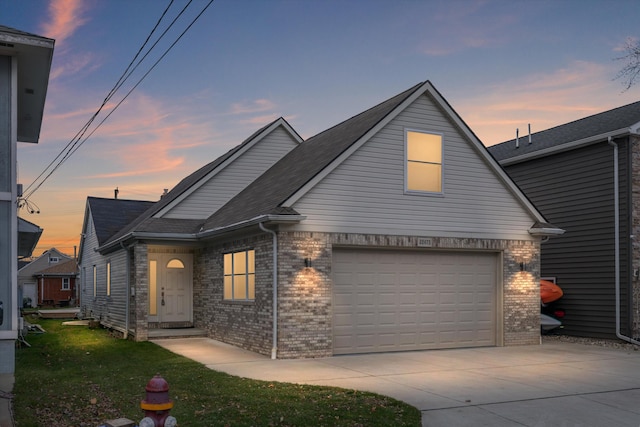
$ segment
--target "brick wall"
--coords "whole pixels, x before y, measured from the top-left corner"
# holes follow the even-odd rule
[[[133,325],[135,341],[146,341],[148,338],[148,321],[147,316],[149,304],[148,297],[149,282],[148,281],[148,249],[146,244],[142,243],[136,243],[133,249],[133,261],[132,265],[134,274],[134,279],[131,283],[135,285],[135,296],[133,297],[134,305],[133,303],[135,316],[130,320],[130,325]]]
[[[272,237],[266,233],[234,240],[200,249],[196,252],[194,262],[194,322],[196,327],[206,329],[211,337],[264,354],[270,354],[272,345]],[[331,262],[333,245],[348,246],[398,248],[419,248],[420,237],[296,232],[278,232],[279,253],[278,294],[278,358],[286,358],[331,356],[332,352],[332,313]],[[537,344],[540,339],[539,242],[459,238],[431,238],[431,249],[482,250],[502,254],[502,290],[497,306],[500,315],[498,343],[506,345]],[[248,249],[256,249],[256,302],[229,302],[223,300],[223,253]],[[304,258],[312,258],[313,268],[304,268]],[[527,264],[526,271],[520,271],[520,264],[523,260]]]

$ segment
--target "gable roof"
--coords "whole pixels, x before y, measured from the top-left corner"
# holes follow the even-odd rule
[[[150,233],[157,232],[177,234],[191,234],[197,232],[202,224],[202,220],[195,220],[160,218],[156,217],[207,181],[222,170],[236,158],[278,127],[282,126],[299,144],[303,140],[284,118],[280,117],[259,129],[241,143],[213,161],[202,167],[183,179],[157,202],[133,221],[127,224],[110,237],[109,242],[117,240],[133,231]],[[100,242],[101,246],[106,242]]]
[[[531,144],[528,140],[528,135],[519,138],[519,147],[516,147],[516,140],[514,139],[489,147],[489,151],[500,163],[504,165],[539,157],[555,152],[564,151],[588,144],[605,140],[610,136],[616,137],[638,132],[640,127],[640,101],[577,120],[542,131],[531,134]]]
[[[203,226],[203,230],[209,230],[263,215],[298,214],[294,210],[281,206],[281,204],[328,165],[410,96],[423,83],[420,83],[389,99],[307,140],[289,153],[208,219]]]
[[[73,276],[77,275],[79,271],[78,267],[77,260],[72,258],[63,262],[57,263],[49,267],[39,271],[33,275],[46,276]]]
[[[113,250],[120,240],[128,238],[148,238],[186,240],[196,241],[262,222],[299,222],[305,218],[292,207],[296,200],[304,194],[418,98],[423,95],[430,96],[505,186],[532,217],[535,223],[529,233],[543,235],[560,234],[564,231],[549,224],[490,154],[482,143],[429,81],[424,81],[347,120],[320,133],[297,146],[204,221],[194,220],[154,218],[153,214],[159,210],[157,206],[151,208],[132,223],[116,234],[100,247],[101,252]],[[207,174],[201,168],[192,176],[185,178],[186,182],[198,181]],[[178,193],[183,186],[181,182],[172,192]]]
[[[299,214],[290,206],[300,197],[378,131],[421,95],[428,94],[442,109],[512,193],[532,215],[538,223],[547,225],[546,231],[552,228],[543,217],[491,156],[481,142],[430,82],[426,81],[418,84],[387,100],[309,139],[288,154],[203,223],[202,233],[212,233],[219,229],[235,225],[243,221],[251,221],[262,216],[273,215],[295,215]]]
[[[119,199],[87,197],[87,206],[90,210],[98,243],[100,246],[111,237],[151,207],[156,202]]]

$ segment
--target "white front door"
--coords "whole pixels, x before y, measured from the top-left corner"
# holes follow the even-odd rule
[[[149,258],[149,283],[150,287],[149,298],[149,320],[160,322],[192,322],[192,255],[185,253],[150,253]]]

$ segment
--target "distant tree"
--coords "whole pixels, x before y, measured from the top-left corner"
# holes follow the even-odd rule
[[[631,38],[627,38],[624,48],[626,55],[615,59],[618,60],[622,60],[626,61],[626,65],[619,71],[615,78],[616,79],[622,79],[625,86],[626,86],[625,91],[631,88],[640,78],[640,41]]]

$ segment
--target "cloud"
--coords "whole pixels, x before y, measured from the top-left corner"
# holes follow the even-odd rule
[[[87,3],[82,0],[52,0],[49,6],[49,12],[51,16],[51,20],[43,25],[43,32],[48,37],[56,40],[56,45],[64,44],[65,40],[73,35],[77,29],[88,21],[82,15],[84,11],[83,6]]]
[[[612,66],[582,61],[574,61],[566,66],[546,73],[535,73],[489,86],[483,86],[475,96],[467,92],[462,95],[461,103],[455,107],[465,121],[487,146],[514,138],[519,127],[521,136],[526,135],[528,123],[532,125],[532,132],[540,131],[629,103],[636,101],[630,93],[621,94],[620,86],[610,80],[615,73]]]
[[[244,103],[236,103],[232,104],[231,109],[231,114],[250,114],[272,110],[277,106],[271,101],[266,99],[258,99],[253,101]]]

